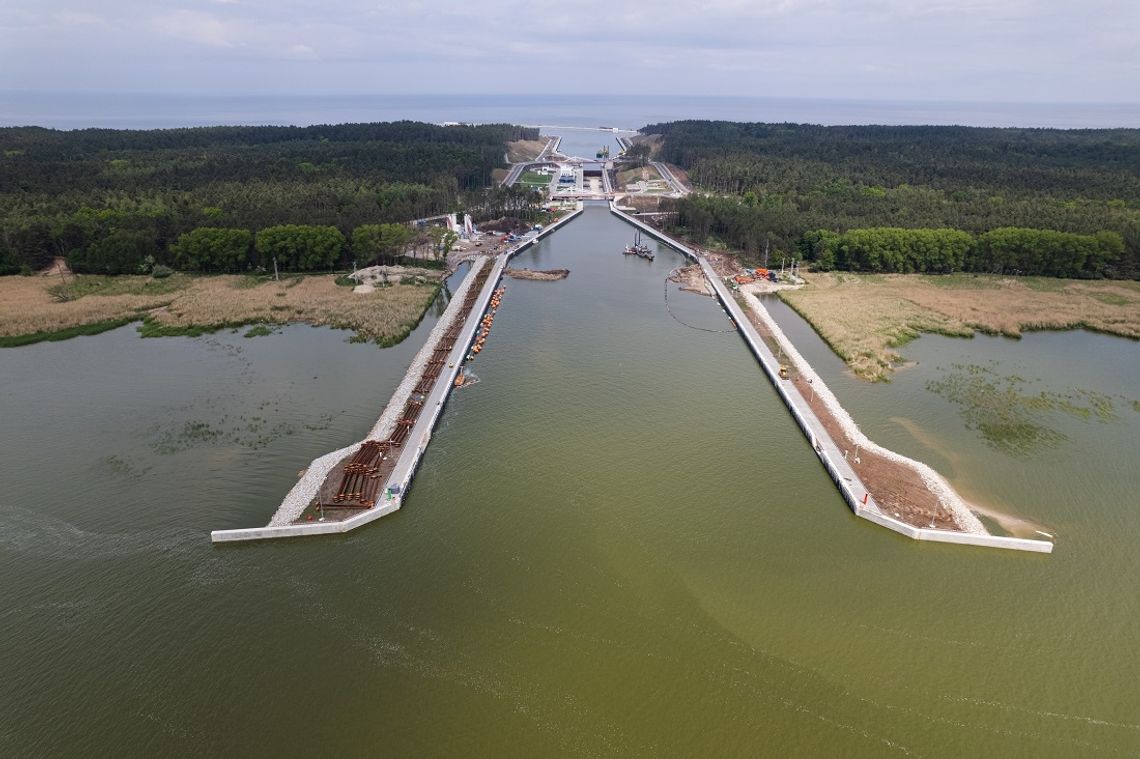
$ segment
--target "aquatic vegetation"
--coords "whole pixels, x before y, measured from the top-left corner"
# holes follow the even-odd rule
[[[183,423],[181,427],[167,430],[163,433],[154,447],[157,452],[164,455],[172,454],[214,441],[223,436],[223,431],[208,422],[192,420],[188,420]]]
[[[273,331],[270,327],[264,324],[257,324],[245,332],[243,336],[246,338],[251,338],[272,335]]]
[[[1075,388],[1063,393],[1041,390],[1035,393],[1029,381],[1017,375],[999,375],[993,365],[953,364],[941,378],[927,381],[926,389],[958,405],[967,427],[978,431],[989,446],[1012,455],[1027,455],[1041,448],[1058,446],[1068,438],[1049,423],[1056,414],[1063,414],[1074,418],[1107,422],[1117,418],[1116,400],[1127,400],[1082,388]]]
[[[151,467],[144,467],[140,469],[121,456],[116,454],[112,454],[98,459],[98,464],[104,467],[110,472],[118,476],[134,480],[139,479],[149,471]]]

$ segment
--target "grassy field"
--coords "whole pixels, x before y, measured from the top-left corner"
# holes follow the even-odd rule
[[[550,184],[551,180],[551,175],[530,171],[525,171],[520,177],[518,181],[524,184],[530,184],[542,186],[546,186]]]
[[[437,290],[437,285],[398,285],[359,295],[336,284],[333,275],[297,276],[276,282],[236,275],[197,277],[177,275],[159,281],[145,277],[106,277],[84,276],[70,279],[66,287],[54,278],[9,276],[0,278],[0,348],[100,332],[141,319],[143,336],[196,335],[222,328],[253,324],[280,324],[301,322],[356,331],[356,338],[388,345],[401,341],[418,323]]]
[[[1027,330],[1083,328],[1140,339],[1140,283],[1132,281],[1099,281],[964,275],[860,275],[841,273],[809,274],[809,284],[801,289],[781,292],[780,297],[809,321],[835,352],[847,362],[856,375],[869,380],[886,380],[901,358],[895,349],[925,332],[967,337],[978,331],[1015,337]]]

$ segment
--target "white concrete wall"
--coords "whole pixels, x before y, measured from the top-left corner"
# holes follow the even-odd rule
[[[804,398],[778,375],[779,363],[708,262],[691,249],[648,225],[618,210],[615,204],[611,203],[611,212],[667,244],[699,264],[722,304],[735,321],[742,337],[766,373],[853,512],[858,516],[917,540],[921,540],[1046,553],[1052,553],[1053,543],[1048,541],[913,527],[882,512],[862,481],[843,456],[840,448],[830,436]]]
[[[400,494],[346,519],[334,522],[321,522],[211,531],[211,540],[216,543],[343,533],[397,511],[401,506],[417,467],[430,441],[432,431],[442,412],[484,313],[510,259],[542,237],[550,234],[582,213],[583,206],[580,202],[577,209],[544,229],[537,235],[494,259],[490,273],[448,358],[448,366],[440,375],[425,403],[424,408],[411,432],[392,472],[379,492],[386,493],[394,486],[399,485]],[[332,455],[354,451],[358,443],[315,460],[321,461]],[[463,298],[455,297],[449,307],[461,308]],[[474,277],[480,270],[474,266],[468,276]],[[446,312],[440,321],[456,318]]]

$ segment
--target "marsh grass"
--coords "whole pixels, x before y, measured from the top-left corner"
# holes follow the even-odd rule
[[[440,287],[439,281],[426,285],[397,285],[361,295],[336,285],[333,275],[290,277],[279,282],[240,275],[224,275],[204,277],[176,276],[157,281],[146,277],[76,277],[72,291],[84,294],[66,302],[57,301],[51,290],[59,284],[40,277],[0,277],[0,348],[101,332],[141,319],[140,334],[147,337],[183,335],[196,336],[227,328],[237,328],[252,324],[275,325],[300,322],[356,331],[356,339],[390,346],[404,339],[417,325]]]
[[[57,281],[47,289],[54,299],[61,301],[70,301],[92,296],[106,296],[129,295],[152,296],[167,295],[188,288],[194,280],[186,275],[175,275],[157,279],[149,277],[115,277],[96,275],[72,277],[63,282]]]
[[[134,316],[120,319],[113,319],[105,321],[79,325],[58,330],[44,330],[19,335],[5,336],[0,336],[0,347],[18,347],[35,343],[65,340],[75,337],[95,335],[118,328],[137,320]]]
[[[1140,340],[1140,282],[1063,280],[1042,278],[1014,278],[980,275],[859,275],[847,273],[814,274],[804,289],[781,291],[780,297],[808,321],[857,376],[874,381],[886,380],[903,359],[896,350],[925,332],[967,338],[977,332],[1018,337],[1026,330],[1087,329]]]

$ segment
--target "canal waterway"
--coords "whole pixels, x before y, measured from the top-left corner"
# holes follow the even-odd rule
[[[597,152],[604,147],[609,147],[611,159],[617,156],[622,149],[611,129],[596,129],[543,127],[540,132],[544,136],[557,136],[561,137],[558,148],[559,152],[569,157],[577,157],[595,161]],[[624,136],[632,136],[627,131]]]
[[[367,432],[435,318],[430,315],[406,343],[389,349],[346,343],[342,333],[296,325],[259,339],[228,333],[195,339],[141,340],[130,329],[0,352],[0,417],[5,447],[0,486],[0,754],[7,756],[854,756],[1113,756],[1140,753],[1140,631],[1136,442],[1140,413],[1124,407],[1113,421],[1061,420],[1067,439],[1036,459],[996,453],[963,424],[958,407],[925,388],[953,364],[984,363],[1064,389],[1079,383],[1138,399],[1137,344],[1078,332],[1030,336],[1021,341],[921,338],[905,350],[918,364],[888,385],[860,385],[786,313],[777,314],[870,436],[931,462],[964,489],[1057,531],[1053,556],[915,543],[852,516],[739,338],[712,299],[671,290],[672,320],[663,300],[663,278],[682,259],[661,245],[653,262],[619,254],[634,232],[599,206],[517,258],[514,265],[572,271],[559,282],[510,281],[486,348],[472,365],[481,382],[454,393],[401,511],[345,537],[215,547],[209,529],[263,524],[309,460]]]

